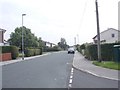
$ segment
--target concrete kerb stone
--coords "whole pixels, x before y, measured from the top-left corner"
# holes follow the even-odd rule
[[[74,58],[75,60],[75,55],[74,55],[72,67],[75,69],[76,69],[85,73],[92,74],[90,75],[97,76],[98,77],[107,79],[120,81],[120,79],[119,78],[115,78],[104,76],[97,74],[85,69],[79,68],[75,65],[74,60],[75,62]]]

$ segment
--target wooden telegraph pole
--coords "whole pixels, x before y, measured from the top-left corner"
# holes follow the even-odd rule
[[[98,56],[98,61],[101,62],[101,50],[100,39],[100,35],[99,22],[99,17],[98,8],[98,4],[97,0],[95,1],[96,9],[96,14],[97,26],[97,44]]]

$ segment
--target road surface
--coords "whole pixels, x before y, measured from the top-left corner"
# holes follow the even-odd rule
[[[53,53],[45,56],[39,57],[32,59],[20,62],[2,66],[2,87],[5,88],[117,88],[118,86],[118,82],[113,80],[103,79],[105,78],[99,78],[91,75],[72,68],[72,62],[74,55],[72,54],[67,54],[66,50],[61,52]]]

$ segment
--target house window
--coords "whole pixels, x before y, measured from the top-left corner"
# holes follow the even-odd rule
[[[112,34],[113,39],[115,36],[115,34]]]

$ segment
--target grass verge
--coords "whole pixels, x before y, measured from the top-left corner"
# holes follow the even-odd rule
[[[111,61],[105,61],[99,62],[97,61],[93,61],[93,63],[94,65],[99,66],[106,68],[117,70],[120,70],[120,63],[115,62]]]

